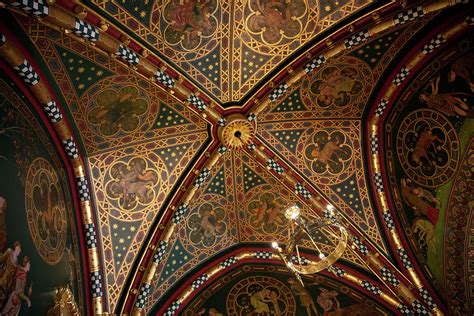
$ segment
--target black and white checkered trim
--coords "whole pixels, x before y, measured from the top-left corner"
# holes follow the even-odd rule
[[[345,270],[336,266],[331,266],[327,269],[334,274],[339,277],[342,277],[346,272]]]
[[[399,248],[397,251],[397,252],[402,263],[405,268],[408,269],[412,268],[413,266],[411,262],[405,249],[403,248]]]
[[[227,147],[226,147],[222,145],[218,147],[218,152],[220,155],[224,155],[227,151],[228,150]]]
[[[248,146],[249,150],[254,151],[256,149],[256,145],[252,143],[251,142]]]
[[[417,7],[409,9],[400,13],[396,16],[393,18],[394,25],[400,25],[404,24],[409,21],[413,20],[416,18],[424,16],[424,14],[422,6],[417,6]]]
[[[256,120],[257,118],[256,114],[252,113],[249,113],[247,117],[247,120],[251,122]]]
[[[78,193],[81,201],[86,201],[90,200],[90,197],[89,192],[87,179],[83,176],[79,177],[76,177],[76,181]]]
[[[197,107],[200,111],[204,111],[206,107],[207,106],[205,102],[195,95],[193,94],[192,94],[188,97],[187,101],[191,103],[193,106]]]
[[[38,75],[29,62],[25,59],[24,59],[23,63],[17,66],[13,67],[19,76],[22,77],[23,81],[28,84],[28,85],[33,86],[39,83],[40,79]]]
[[[205,181],[208,177],[210,175],[210,171],[208,168],[204,167],[199,174],[196,179],[194,183],[195,186],[199,188]]]
[[[433,309],[437,307],[437,305],[436,303],[426,288],[423,287],[419,289],[419,292],[423,300],[430,309]]]
[[[76,159],[79,155],[76,145],[72,137],[69,138],[62,141],[64,147],[67,154],[70,159]]]
[[[338,222],[339,219],[335,211],[336,210],[331,211],[324,209],[322,213],[323,217],[324,217],[332,221],[333,222]]]
[[[217,124],[222,127],[226,125],[227,124],[227,120],[223,117],[222,117],[218,119]]]
[[[284,172],[284,169],[276,162],[271,158],[269,158],[266,163],[268,168],[273,169],[276,173],[281,174]]]
[[[414,315],[411,311],[406,305],[402,304],[401,304],[397,306],[397,310],[398,310],[402,313],[400,314],[407,315]]]
[[[360,44],[361,43],[365,42],[370,36],[368,30],[363,30],[356,34],[355,34],[348,38],[344,40],[344,45],[346,49],[349,49]]]
[[[393,84],[397,86],[401,84],[406,78],[410,73],[410,69],[403,67],[397,74],[393,80]]]
[[[175,84],[175,80],[163,71],[159,70],[155,73],[154,77],[155,75],[156,80],[164,85],[169,88],[172,88]]]
[[[168,243],[167,241],[163,240],[161,240],[153,256],[153,261],[158,264],[159,263],[162,261],[165,255],[167,249]]]
[[[395,226],[393,218],[390,212],[388,211],[384,212],[383,213],[383,217],[385,224],[389,230],[391,230],[395,228]]]
[[[380,296],[382,292],[380,288],[372,284],[371,283],[364,280],[363,282],[362,280],[361,287],[362,287],[372,293],[377,296]]]
[[[145,283],[141,286],[140,292],[137,298],[135,305],[138,308],[144,308],[146,302],[149,294],[151,290],[151,284]]]
[[[271,259],[272,257],[272,252],[268,251],[257,251],[254,253],[254,257],[257,259]]]
[[[292,255],[290,259],[290,263],[291,262],[298,265],[305,266],[309,264],[309,259],[303,256],[300,256],[298,259],[298,256],[294,255]]]
[[[282,83],[270,93],[269,98],[272,101],[274,101],[281,97],[287,91],[288,87],[287,83]]]
[[[168,307],[163,315],[164,316],[171,316],[175,314],[179,308],[181,303],[180,301],[174,301],[171,306]]]
[[[75,25],[72,31],[79,36],[80,36],[93,42],[99,41],[98,40],[100,35],[99,30],[90,24],[77,18],[75,20]]]
[[[174,211],[173,217],[173,221],[176,225],[180,223],[184,218],[186,215],[188,211],[188,207],[185,203],[181,203],[183,204],[180,204],[175,212]]]
[[[413,301],[412,305],[411,305],[416,315],[430,315],[430,313],[426,308],[419,300],[414,300],[416,301]]]
[[[93,248],[97,246],[97,240],[94,223],[84,224],[84,231],[87,248]]]
[[[210,277],[206,274],[201,274],[197,279],[192,282],[191,287],[194,290],[198,289],[201,285],[205,283],[209,278]]]
[[[131,65],[135,65],[139,63],[139,58],[138,54],[134,52],[130,49],[122,44],[121,43],[116,54],[118,56]]]
[[[2,33],[0,33],[0,46],[2,46],[6,41],[6,36]]]
[[[49,6],[46,0],[23,0],[19,1],[16,1],[10,4],[13,6],[17,7],[30,14],[34,15],[38,17],[44,17],[49,15]]]
[[[382,116],[384,111],[386,108],[388,104],[388,101],[384,99],[381,99],[375,111],[375,115],[378,116]]]
[[[374,176],[374,181],[377,193],[378,192],[384,192],[384,187],[382,178],[382,174],[380,173],[375,173]]]
[[[390,270],[384,267],[380,270],[380,271],[384,280],[386,280],[391,284],[394,286],[397,286],[400,282]]]
[[[56,123],[61,120],[62,120],[62,115],[57,106],[55,101],[53,100],[50,101],[44,104],[42,104],[42,107],[44,111],[45,112],[52,123]]]
[[[426,55],[430,54],[432,52],[442,44],[447,41],[446,40],[442,35],[443,34],[438,34],[435,38],[431,39],[429,43],[425,44],[422,49],[422,53]]]
[[[468,16],[467,16],[465,20],[467,24],[472,25],[474,25],[474,16],[470,16],[472,15]]]
[[[91,291],[92,297],[94,298],[103,296],[102,287],[102,277],[99,271],[95,271],[90,273]]]
[[[304,69],[307,74],[311,73],[313,70],[319,67],[326,62],[326,58],[322,55],[319,55],[318,57],[314,59],[310,62],[305,65]]]
[[[238,261],[236,257],[232,256],[233,257],[230,257],[226,259],[222,262],[220,264],[221,267],[224,268],[224,269],[229,267],[236,263]]]
[[[296,183],[295,185],[295,189],[296,193],[297,193],[301,195],[306,199],[310,199],[312,197],[310,192],[300,183]]]
[[[367,247],[356,237],[352,237],[352,240],[354,244],[364,256],[368,255],[369,251]]]
[[[370,137],[370,146],[372,154],[374,154],[378,153],[379,144],[378,143],[378,138],[376,134],[371,134]]]

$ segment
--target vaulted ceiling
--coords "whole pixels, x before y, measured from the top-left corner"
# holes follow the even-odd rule
[[[426,2],[275,0],[225,1],[97,1],[80,3],[63,1],[48,4],[37,1],[6,1],[1,24],[3,66],[18,67],[25,59],[31,70],[16,69],[47,114],[50,132],[58,135],[70,160],[65,162],[76,177],[82,249],[85,289],[90,303],[84,313],[194,313],[215,308],[224,313],[244,308],[230,298],[251,282],[276,286],[290,277],[269,245],[274,239],[286,243],[288,222],[281,212],[287,205],[299,204],[304,214],[325,217],[327,205],[333,205],[353,238],[333,270],[303,280],[344,294],[353,312],[367,305],[376,315],[397,312],[468,314],[472,309],[472,240],[472,140],[474,75],[472,6],[444,0]],[[334,243],[324,235],[317,240],[323,252]],[[294,298],[283,302],[289,314],[297,312]],[[303,254],[312,259],[319,253],[308,246]],[[214,293],[223,303],[211,306]],[[31,83],[31,72],[40,79]]]

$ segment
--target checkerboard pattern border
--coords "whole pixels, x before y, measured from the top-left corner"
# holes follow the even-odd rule
[[[163,71],[159,70],[158,69],[154,76],[156,80],[165,86],[169,88],[170,88],[174,87],[175,83],[174,79]]]
[[[236,257],[234,256],[232,256],[226,259],[222,262],[221,261],[220,266],[224,269],[228,268],[234,264],[238,261]]]
[[[34,16],[41,17],[45,17],[49,15],[49,5],[47,1],[45,0],[19,0],[21,1],[16,1],[10,4],[13,6],[21,9],[29,14],[36,15]]]
[[[363,244],[361,240],[360,241],[357,237],[353,237],[352,240],[355,245],[364,256],[368,255],[369,251],[367,247]]]
[[[255,151],[256,149],[256,145],[252,143],[251,142],[248,146],[249,150],[251,151]]]
[[[204,167],[199,174],[196,179],[194,183],[194,185],[198,188],[202,185],[209,176],[210,175],[210,171],[208,168]]]
[[[386,280],[391,284],[394,286],[396,286],[400,283],[399,281],[391,271],[385,267],[383,267],[380,271],[384,280]]]
[[[375,115],[378,116],[382,116],[385,110],[388,105],[388,101],[385,99],[381,99],[375,111]]]
[[[416,299],[417,300],[413,301],[412,305],[411,305],[416,315],[430,315],[430,313],[426,308],[420,301]]]
[[[257,259],[272,259],[272,252],[268,251],[257,251],[254,253],[254,257]]]
[[[409,269],[413,267],[413,265],[410,260],[406,251],[404,248],[401,248],[397,249],[397,252],[401,261],[403,265],[406,269]]]
[[[222,117],[218,119],[217,124],[222,127],[226,125],[227,124],[227,120],[223,117]]]
[[[401,25],[406,23],[417,18],[424,16],[424,14],[422,6],[416,6],[418,7],[408,9],[408,10],[401,12],[396,16],[393,19],[394,25]]]
[[[393,84],[396,86],[398,86],[408,77],[410,73],[410,69],[404,67],[400,69],[400,70],[397,74],[393,80]]]
[[[54,100],[52,100],[46,103],[42,104],[41,103],[43,110],[48,117],[52,123],[56,123],[60,121],[63,118],[61,113]]]
[[[310,192],[300,183],[296,183],[295,185],[295,189],[297,193],[304,197],[306,199],[310,199],[312,196]]]
[[[31,86],[38,84],[40,80],[39,76],[33,68],[31,64],[25,59],[24,60],[20,65],[13,67],[17,74],[22,78],[25,83]]]
[[[102,288],[102,277],[99,271],[94,271],[96,272],[90,272],[90,273],[91,293],[93,298],[100,297],[104,296],[103,295]]]
[[[87,223],[89,224],[84,224],[84,228],[83,226],[87,248],[95,248],[97,245],[97,240],[94,223]]]
[[[362,280],[361,287],[362,287],[367,290],[373,294],[377,296],[380,296],[382,292],[380,288],[372,284],[371,283],[364,280],[363,282]]]
[[[179,308],[181,303],[180,301],[175,301],[171,304],[172,305],[168,307],[163,315],[164,316],[171,316],[175,314]]]
[[[141,287],[140,292],[137,298],[135,305],[138,308],[144,308],[146,302],[149,294],[151,291],[151,285],[147,283],[144,283]]]
[[[282,174],[284,171],[284,169],[276,162],[271,158],[270,157],[267,161],[267,167],[273,170],[278,174]]]
[[[378,153],[379,145],[378,140],[378,136],[374,134],[373,134],[371,135],[370,136],[370,144],[371,152],[372,154],[376,154]]]
[[[395,226],[393,218],[390,212],[388,211],[387,211],[383,213],[383,217],[385,224],[389,230],[391,230],[395,228]]]
[[[323,55],[319,55],[318,57],[310,61],[310,62],[305,65],[304,70],[307,74],[311,73],[314,69],[318,68],[322,65],[327,61],[325,57]]]
[[[433,309],[437,307],[437,305],[436,303],[426,288],[423,287],[419,289],[420,296],[424,299],[423,300],[430,309]]]
[[[407,315],[413,315],[413,314],[409,308],[405,305],[403,304],[401,304],[397,306],[397,310],[398,310],[402,313],[400,314]]]
[[[331,266],[329,269],[329,271],[336,275],[336,276],[341,277],[347,272],[343,269],[336,266]]]
[[[118,56],[131,65],[135,65],[139,63],[139,58],[138,54],[134,52],[130,49],[122,44],[121,43],[116,53],[117,57]]]
[[[90,200],[90,198],[88,186],[88,182],[85,176],[80,176],[82,177],[76,177],[76,183],[79,196],[81,201],[85,202]]]
[[[370,36],[368,30],[363,30],[359,32],[344,40],[344,46],[347,48],[345,49],[349,49],[362,43],[366,41]]]
[[[206,274],[203,274],[198,277],[192,282],[191,287],[194,291],[195,290],[202,286],[209,278],[210,277]]]
[[[422,49],[422,53],[426,55],[430,54],[431,53],[436,49],[446,42],[446,39],[441,35],[443,34],[438,34],[435,38],[431,39],[429,43],[425,44]]]
[[[257,115],[254,113],[249,113],[247,117],[247,120],[251,122],[256,120],[257,119]]]
[[[269,98],[271,102],[275,101],[283,95],[285,94],[289,86],[288,87],[287,83],[282,83],[270,93]]]
[[[90,24],[84,21],[77,18],[76,17],[74,27],[72,30],[75,34],[93,42],[99,41],[98,40],[100,35],[99,30]]]
[[[376,191],[380,193],[380,192],[384,192],[384,188],[383,181],[381,173],[375,173],[374,176],[374,182],[376,189]]]
[[[218,152],[220,155],[224,155],[228,150],[227,147],[226,147],[222,145],[218,147]]]
[[[188,211],[188,207],[185,203],[181,203],[176,210],[173,215],[173,221],[176,225],[178,224],[183,220],[186,215]]]
[[[168,243],[168,241],[162,240],[159,244],[153,256],[153,262],[157,263],[157,264],[161,262],[163,259],[165,255],[167,249]]]
[[[79,155],[78,150],[74,141],[72,137],[70,137],[62,141],[63,145],[65,150],[67,154],[70,159],[76,159]]]
[[[207,105],[206,104],[206,103],[194,94],[192,94],[188,97],[187,101],[189,102],[199,110],[202,111],[204,111]]]

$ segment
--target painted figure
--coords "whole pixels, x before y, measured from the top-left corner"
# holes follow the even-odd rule
[[[437,222],[439,214],[439,210],[427,202],[426,201],[426,194],[425,197],[420,196],[420,191],[424,190],[419,187],[415,187],[411,181],[405,179],[401,179],[401,194],[404,200],[414,211],[416,215],[423,215],[435,226]],[[436,204],[436,199],[434,199]]]
[[[332,103],[337,99],[344,99],[350,92],[356,92],[352,90],[355,88],[356,81],[355,80],[357,73],[355,69],[347,67],[343,69],[335,68],[329,68],[328,72],[322,76],[323,80],[319,87],[319,95],[317,100],[320,105],[328,106]],[[360,91],[360,88],[356,89]]]
[[[222,207],[215,208],[210,203],[203,203],[197,211],[191,214],[187,222],[190,233],[189,238],[195,245],[201,244],[206,247],[210,247],[216,242],[219,237],[223,236],[226,231],[227,226],[225,222],[225,213]]]
[[[305,289],[301,283],[296,280],[292,278],[289,278],[288,281],[294,293],[299,297],[300,301],[300,305],[306,309],[306,312],[308,316],[314,315],[312,313],[313,311],[315,316],[319,316],[319,313],[311,296],[309,292]]]
[[[330,140],[324,144],[323,149],[316,143],[310,153],[310,158],[321,162],[324,164],[334,163],[338,163],[338,153],[345,153],[339,146],[339,140],[334,141]]]
[[[433,165],[432,158],[433,160],[438,150],[435,142],[442,142],[442,139],[433,134],[429,128],[427,128],[422,131],[416,143],[413,151],[411,156],[413,161],[418,164],[422,163],[421,162],[421,158],[424,158],[428,163],[431,167]]]
[[[321,292],[318,296],[317,299],[318,304],[321,306],[324,311],[323,316],[329,315],[329,312],[334,311],[339,311],[340,309],[340,304],[337,298],[339,294],[337,291],[333,290],[330,291],[323,288],[320,288]]]
[[[31,303],[30,299],[24,292],[26,285],[26,275],[30,268],[30,262],[29,257],[25,256],[21,266],[17,267],[15,275],[15,283],[14,288],[9,297],[7,302],[3,308],[2,315],[9,316],[17,316],[19,313],[21,307],[22,301],[26,302],[27,306],[30,307]],[[31,292],[31,287],[29,291]]]
[[[2,267],[3,267],[0,271],[0,308],[4,307],[14,287],[15,277],[16,271],[18,267],[18,257],[21,252],[21,245],[17,240],[13,245],[13,249],[8,249],[0,258],[0,262]]]
[[[413,233],[417,236],[416,240],[420,248],[425,248],[427,245],[435,256],[437,253],[437,246],[434,233],[434,228],[432,222],[418,216],[413,222],[412,227]]]
[[[272,292],[268,289],[263,289],[253,294],[250,299],[251,303],[251,304],[254,308],[254,312],[257,313],[263,313],[270,314],[269,304],[267,304],[272,302],[270,295],[271,293]]]
[[[281,226],[285,225],[286,220],[283,214],[284,203],[281,199],[277,198],[271,193],[267,192],[260,196],[259,200],[252,201],[249,205],[249,211],[251,215],[249,219],[251,225],[256,228],[262,228],[266,232],[274,232]]]
[[[425,102],[430,109],[436,110],[448,116],[453,116],[458,115],[462,117],[468,116],[469,106],[462,100],[458,97],[454,96],[450,94],[438,94],[440,77],[438,76],[435,80],[431,82],[431,94],[427,94],[423,93],[419,96],[420,101]]]
[[[472,74],[474,71],[474,53],[469,53],[459,58],[451,64],[450,69],[448,80],[449,82],[453,82],[456,78],[456,77],[460,77],[464,79],[466,83],[468,83],[472,92],[474,92],[474,83],[472,80]]]

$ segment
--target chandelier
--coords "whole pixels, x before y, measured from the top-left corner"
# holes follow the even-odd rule
[[[346,249],[348,238],[348,231],[340,224],[332,206],[328,206],[329,218],[309,217],[302,216],[300,209],[297,205],[289,206],[285,211],[285,216],[290,222],[288,234],[289,240],[286,247],[282,248],[276,241],[272,242],[272,246],[276,251],[289,270],[302,282],[300,275],[313,274],[328,268],[338,260]],[[301,247],[312,248],[320,253],[316,260],[310,260],[300,255],[300,251]],[[321,250],[321,244],[318,245],[317,239],[323,236],[330,242],[328,246]]]

